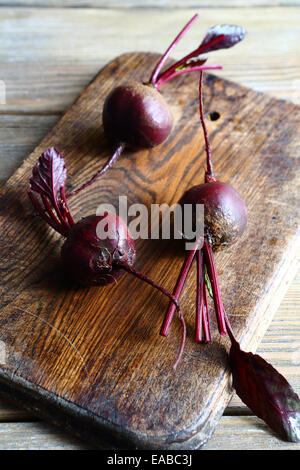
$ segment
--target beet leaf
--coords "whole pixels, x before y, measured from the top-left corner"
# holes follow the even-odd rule
[[[51,199],[57,195],[61,187],[64,187],[67,175],[65,163],[63,156],[53,147],[51,147],[42,154],[32,170],[32,174],[30,178],[30,188],[34,191]]]
[[[31,189],[27,192],[36,211],[50,226],[63,235],[67,236],[74,222],[66,202],[65,189],[65,184],[67,173],[64,158],[53,146],[42,154],[34,167],[33,167],[31,176],[29,180]],[[40,200],[35,196],[40,195]]]
[[[239,42],[245,37],[246,33],[245,29],[239,26],[223,24],[214,26],[207,31],[203,40],[199,48],[199,52],[201,49],[201,53],[204,53],[216,50],[232,47]]]
[[[298,396],[284,377],[270,364],[258,355],[242,351],[239,345],[236,341],[232,341],[229,357],[233,381],[233,386],[241,399],[258,417],[262,419],[283,439],[287,441],[296,442],[300,442],[300,401]]]

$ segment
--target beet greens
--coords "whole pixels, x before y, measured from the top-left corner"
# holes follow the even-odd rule
[[[229,357],[231,370],[233,378],[233,386],[237,394],[241,399],[258,417],[262,419],[284,440],[292,442],[300,442],[300,401],[298,396],[284,377],[270,364],[257,354],[247,353],[241,350],[238,342],[233,337]]]
[[[211,28],[207,31],[200,45],[194,50],[164,70],[162,70],[173,49],[200,15],[196,14],[183,28],[156,64],[148,82],[141,83],[136,81],[132,81],[119,85],[111,91],[105,100],[103,108],[103,124],[105,133],[113,143],[115,147],[115,151],[105,164],[91,179],[76,190],[70,193],[67,197],[71,197],[91,184],[100,176],[106,172],[127,147],[135,150],[157,146],[167,139],[172,129],[173,123],[172,113],[159,90],[164,84],[180,75],[192,72],[223,68],[219,65],[205,65],[207,58],[202,58],[202,55],[213,51],[232,47],[244,38],[246,32],[241,26],[227,25],[218,25]]]

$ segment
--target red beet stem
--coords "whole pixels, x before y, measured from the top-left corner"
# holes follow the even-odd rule
[[[196,66],[188,68],[183,69],[173,73],[166,76],[163,74],[158,80],[156,84],[156,87],[159,91],[163,84],[172,79],[184,74],[197,71],[210,70],[222,69],[222,65],[210,65],[204,66],[206,65],[199,65],[201,66]]]
[[[158,284],[150,278],[145,275],[126,263],[120,262],[120,266],[125,270],[136,277],[145,282],[146,282],[167,296],[171,301],[174,306],[174,309],[177,309],[182,328],[182,336],[180,348],[177,358],[173,366],[175,370],[182,356],[183,351],[186,338],[186,326],[182,312],[179,304],[177,300],[174,295],[167,291],[165,288]]]
[[[205,142],[206,151],[207,159],[207,169],[205,175],[205,182],[208,182],[215,181],[215,179],[213,171],[213,167],[212,163],[210,146],[208,136],[207,128],[205,123],[203,107],[203,98],[202,94],[203,82],[203,71],[200,72],[199,89],[199,106],[200,118],[204,136]]]
[[[182,267],[175,286],[173,293],[174,298],[178,301],[178,300],[183,288],[189,271],[196,252],[202,240],[202,238],[195,242],[195,244],[192,250],[190,250],[186,256],[184,263]],[[164,319],[164,321],[160,333],[163,336],[167,336],[169,327],[173,317],[175,311],[175,307],[174,303],[170,303]]]
[[[196,342],[203,342],[207,343],[211,341],[210,328],[208,312],[208,308],[207,293],[206,285],[204,281],[204,271],[203,254],[202,250],[197,250],[196,254],[197,260],[197,286],[196,309]]]
[[[53,207],[62,226],[66,228],[66,229],[69,233],[71,227],[69,224],[68,220],[62,212],[61,210],[61,206],[58,201],[57,196],[54,191],[54,185],[51,189],[52,194],[51,201],[52,207]],[[42,196],[41,196],[43,200],[44,203],[44,197]]]
[[[158,75],[161,69],[165,63],[170,54],[174,48],[187,31],[189,30],[192,25],[197,19],[199,16],[199,14],[195,14],[184,27],[177,36],[171,44],[167,49],[158,62],[155,67],[150,78],[150,83],[154,85],[155,86],[156,84]]]
[[[208,303],[207,292],[207,288],[205,282],[203,284],[203,295],[204,299],[203,312],[203,325],[204,341],[207,343],[211,342],[210,326],[209,315]]]
[[[63,227],[66,231],[66,233],[68,233],[70,229],[69,223],[65,219],[59,211],[60,216],[59,220],[54,213],[51,205],[49,201],[46,196],[42,195],[41,196],[45,211],[53,222],[57,226]]]
[[[42,219],[50,226],[56,231],[65,237],[68,236],[69,230],[59,222],[51,210],[51,215],[46,208],[46,206],[44,210],[34,195],[32,191],[28,191],[28,195],[34,208]]]
[[[67,199],[77,194],[90,185],[95,182],[95,180],[107,171],[117,159],[125,149],[125,143],[120,143],[117,147],[115,151],[112,156],[111,155],[105,164],[90,180],[86,182],[81,186],[67,195],[66,197]]]
[[[222,301],[221,296],[219,285],[217,272],[215,264],[214,259],[213,251],[210,244],[207,240],[204,240],[203,248],[204,258],[204,262],[206,266],[208,275],[210,280],[213,293],[213,296],[216,313],[218,325],[219,332],[222,336],[226,334],[226,329],[224,309]]]
[[[64,212],[66,216],[70,227],[71,227],[76,224],[72,216],[66,200],[65,188],[64,186],[60,188],[60,192],[61,198],[63,205]]]
[[[188,61],[193,58],[200,55],[206,49],[211,46],[220,41],[224,38],[224,34],[214,39],[208,44],[199,47],[172,65],[163,72],[157,77],[157,82],[161,79],[163,78],[163,82],[169,81],[169,77],[175,78],[173,76],[173,75],[176,70],[177,69],[182,66],[185,66],[185,69],[188,65]],[[193,69],[189,71],[195,70],[195,68],[194,67]]]
[[[197,262],[197,279],[196,302],[196,337],[195,335],[196,342],[202,342],[203,316],[203,310],[204,304],[203,306],[204,301],[203,294],[204,273],[203,258],[202,250],[197,250],[196,256]]]
[[[224,309],[224,316],[226,324],[227,332],[232,344],[239,344],[234,335],[229,319]]]

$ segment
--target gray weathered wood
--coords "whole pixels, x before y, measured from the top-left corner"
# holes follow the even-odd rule
[[[250,0],[246,2],[243,0],[214,0],[212,3],[208,0],[201,0],[201,3],[194,0],[0,0],[0,5],[9,6],[42,7],[56,7],[63,8],[67,7],[104,8],[116,9],[133,8],[135,7],[143,9],[150,8],[187,8],[196,9],[210,8],[215,9],[223,7],[232,7],[247,8],[251,6],[265,7],[284,6],[293,6],[300,5],[299,0]]]
[[[300,450],[300,444],[285,442],[277,438],[261,420],[253,416],[223,416],[210,441],[203,446],[202,450],[250,450],[291,450]],[[66,434],[54,427],[44,423],[0,423],[0,450],[86,450],[93,449],[93,447]]]
[[[133,51],[146,51],[163,52],[172,39],[196,10],[180,9],[164,9],[152,10],[146,14],[143,9],[21,9],[2,8],[0,13],[0,79],[5,81],[7,89],[7,105],[0,105],[0,113],[11,112],[62,112],[75,98],[82,88],[103,65],[122,53]],[[267,14],[260,8],[251,8],[248,13],[243,9],[235,8],[203,9],[198,21],[174,50],[174,57],[178,58],[195,46],[207,28],[216,23],[234,23],[243,25],[249,31],[246,39],[236,47],[227,51],[220,51],[210,55],[209,63],[221,62],[224,66],[223,71],[216,72],[219,76],[230,79],[264,92],[299,103],[300,99],[300,64],[298,48],[299,38],[299,17],[292,8],[269,8]],[[145,78],[148,78],[150,71],[145,71]],[[278,18],[280,18],[280,29],[278,29]]]
[[[47,133],[51,129],[58,118],[56,115],[45,116],[23,115],[0,115],[0,185],[4,183],[20,165],[24,159],[34,148],[38,143]]]
[[[283,441],[277,438],[262,420],[253,416],[223,416],[211,439],[203,446],[202,450],[296,450],[300,451],[300,443],[292,443]]]
[[[83,443],[67,434],[62,432],[53,426],[47,425],[43,423],[30,422],[26,423],[22,422],[20,423],[0,423],[0,450],[81,450],[87,450],[92,448],[87,444]]]

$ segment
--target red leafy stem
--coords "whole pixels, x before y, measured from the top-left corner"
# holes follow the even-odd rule
[[[117,147],[113,154],[100,170],[95,174],[93,176],[90,180],[86,182],[81,186],[67,195],[67,199],[68,198],[77,194],[87,187],[91,185],[96,179],[107,171],[117,159],[125,149],[125,145],[126,144],[122,143],[117,146]]]
[[[150,82],[154,85],[156,84],[159,73],[169,56],[174,48],[180,40],[190,28],[194,22],[198,19],[199,15],[200,14],[195,14],[192,18],[184,27],[177,36],[168,48],[164,54],[163,54],[158,62],[155,67],[150,78]]]
[[[204,238],[203,246],[200,254],[197,254],[198,259],[197,274],[198,272],[197,283],[196,316],[196,341],[202,341],[202,323],[204,327],[204,342],[210,342],[210,328],[208,315],[207,294],[205,282],[204,267],[205,265],[208,274],[212,290],[219,331],[221,335],[226,335],[226,329],[224,309],[221,297],[216,268],[212,249],[210,243]],[[193,249],[188,252],[177,280],[173,294],[174,298],[178,301],[182,291],[190,269],[195,255],[200,250],[201,238],[194,245]],[[165,316],[160,333],[160,334],[166,337],[175,311],[175,305],[170,303]]]
[[[66,169],[64,159],[60,153],[53,147],[46,150],[40,157],[37,163],[32,170],[32,174],[30,178],[30,187],[28,194],[34,208],[40,217],[44,220],[55,230],[64,236],[68,235],[74,223],[71,213],[67,204],[65,191]]]
[[[196,253],[197,261],[197,283],[196,306],[196,342],[203,342],[207,343],[211,342],[209,315],[208,305],[207,292],[206,284],[204,280],[204,272],[203,255],[202,251],[198,249]]]
[[[192,250],[189,251],[182,266],[175,288],[173,292],[173,297],[178,301],[185,283],[188,274],[194,258],[196,252],[202,240],[198,240],[195,244]],[[173,316],[175,312],[175,306],[172,301],[169,305],[160,333],[163,336],[167,336],[169,327],[171,323]]]
[[[200,119],[203,131],[205,142],[206,153],[207,157],[206,159],[206,163],[205,182],[211,182],[216,181],[214,176],[212,160],[211,155],[210,144],[209,142],[207,129],[204,117],[203,102],[203,95],[202,91],[203,87],[203,71],[200,72],[199,89],[199,107]]]
[[[150,78],[150,83],[159,90],[162,85],[168,81],[180,75],[194,71],[199,71],[215,69],[220,69],[223,67],[219,65],[205,66],[203,65],[207,59],[199,59],[199,55],[220,49],[228,48],[233,46],[243,39],[246,33],[244,29],[238,26],[230,25],[217,25],[211,28],[207,31],[203,40],[198,47],[165,70],[161,72],[162,68],[173,49],[190,28],[199,16],[197,13],[183,28],[159,60],[154,69]]]

